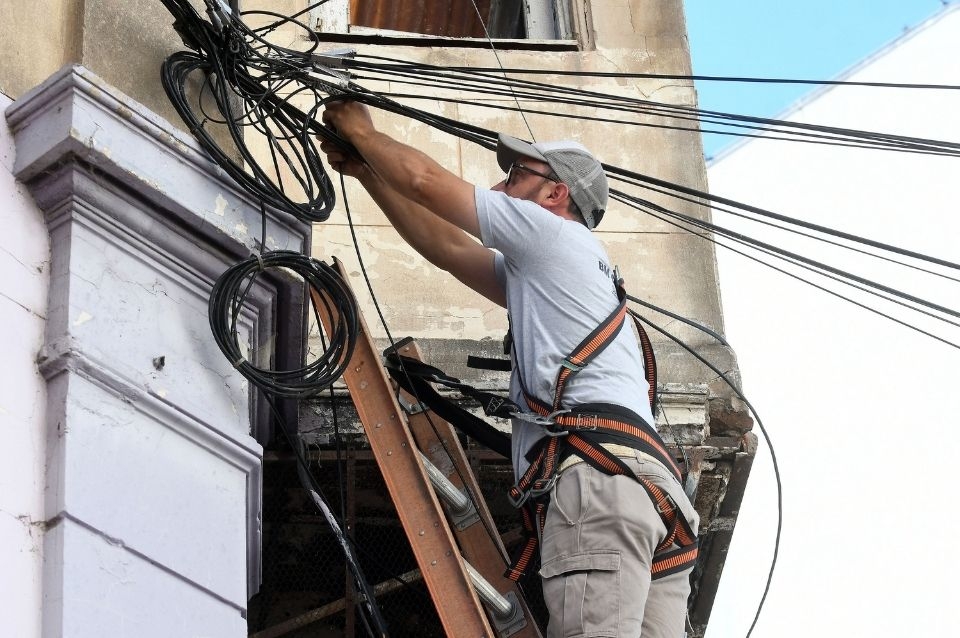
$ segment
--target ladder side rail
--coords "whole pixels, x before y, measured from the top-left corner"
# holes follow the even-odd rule
[[[425,410],[408,415],[410,430],[422,454],[445,475],[448,480],[458,489],[467,491],[471,495],[481,521],[465,527],[454,526],[453,530],[465,559],[494,588],[502,595],[513,592],[511,598],[517,600],[527,622],[523,627],[514,627],[508,633],[498,632],[502,638],[507,635],[523,638],[540,638],[540,631],[517,584],[505,577],[504,573],[509,564],[509,558],[465,452],[452,425],[431,411]],[[400,355],[423,361],[417,342],[411,341],[398,343],[397,351]],[[418,405],[417,399],[401,390],[402,399],[410,405]]]
[[[483,608],[472,585],[442,508],[430,485],[405,419],[361,314],[358,339],[344,378],[363,425],[367,438],[435,606],[447,635],[473,637],[494,635]],[[340,317],[331,317],[324,309],[328,307],[335,313],[333,304],[324,304],[323,293],[311,289],[310,294],[326,331],[330,333]],[[341,263],[335,261],[335,267],[347,282]]]

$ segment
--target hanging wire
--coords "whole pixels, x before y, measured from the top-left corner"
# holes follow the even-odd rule
[[[486,38],[504,79],[509,81],[509,76],[504,68],[497,49],[495,46],[489,30],[477,4],[476,0],[471,0],[477,16],[481,24]],[[518,111],[526,127],[532,141],[536,142],[536,137],[516,94],[511,85],[510,90]]]

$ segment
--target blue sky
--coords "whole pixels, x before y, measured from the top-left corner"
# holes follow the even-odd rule
[[[830,79],[895,38],[906,28],[917,25],[943,7],[941,0],[811,0],[779,2],[764,2],[737,0],[685,0],[685,7],[694,73],[700,75],[775,77],[803,79]],[[701,108],[751,115],[770,116],[778,114],[812,88],[801,85],[753,85],[723,82],[698,82],[697,89]],[[730,136],[704,135],[704,151],[708,158],[738,138]]]

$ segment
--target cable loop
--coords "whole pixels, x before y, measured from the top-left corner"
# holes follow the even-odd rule
[[[208,314],[211,331],[218,346],[232,366],[253,384],[272,396],[303,399],[313,396],[334,383],[342,374],[352,355],[359,332],[359,313],[356,302],[349,288],[336,271],[327,264],[293,251],[271,251],[261,255],[255,254],[227,269],[214,284],[209,301]],[[270,282],[262,282],[268,270],[279,268],[298,276],[307,288],[320,294],[325,307],[313,309],[319,326],[321,316],[330,318],[335,323],[327,333],[328,342],[325,349],[314,360],[299,368],[283,370],[260,367],[246,358],[238,329],[243,309],[249,305],[251,293],[258,287],[286,285],[282,280],[271,278]]]

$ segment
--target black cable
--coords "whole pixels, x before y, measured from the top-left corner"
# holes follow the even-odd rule
[[[707,81],[745,83],[798,84],[824,86],[852,86],[884,88],[945,90],[960,90],[960,85],[851,81],[731,76],[665,74],[629,72],[611,72],[553,69],[485,67],[465,67],[452,66],[444,68],[454,71],[464,71],[482,73],[502,73],[526,75],[550,75],[583,78],[636,79],[662,79],[694,81]],[[372,58],[380,56],[367,56]]]
[[[704,133],[770,140],[776,140],[851,148],[896,151],[925,155],[946,156],[960,156],[960,151],[940,150],[924,147],[912,147],[901,144],[880,144],[866,140],[839,141],[845,138],[830,135],[809,133],[797,138],[796,133],[788,132],[790,136],[771,135],[772,128],[740,124],[739,128],[760,131],[756,133],[743,133],[704,128],[699,126],[682,126],[653,122],[635,121],[587,115],[581,112],[564,113],[543,109],[536,109],[529,106],[522,108],[497,103],[493,101],[482,101],[422,94],[394,92],[382,92],[380,95],[394,98],[422,100],[459,104],[488,109],[544,115],[557,118],[625,125],[688,132],[700,134]],[[552,104],[559,103],[582,106],[582,103],[575,100],[565,100],[547,101],[539,97],[534,101]],[[671,115],[672,119],[704,123],[712,120],[687,116]],[[434,87],[432,83],[407,81],[404,85]],[[488,91],[496,96],[504,92]],[[364,79],[361,75],[356,79]]]
[[[648,184],[636,183],[614,176],[613,179],[619,179],[629,184],[640,187],[652,192],[659,193],[684,202],[690,203],[710,211],[722,212],[752,222],[846,250],[929,275],[960,283],[960,278],[955,277],[879,254],[835,241],[787,226],[774,223],[765,219],[751,216],[744,211],[739,211],[733,208],[720,205],[707,205],[693,197],[687,196],[668,189],[655,186]],[[627,205],[639,210],[640,209],[627,203]]]
[[[348,569],[353,577],[357,591],[362,594],[361,607],[366,613],[360,614],[369,636],[385,637],[389,635],[387,625],[377,604],[374,592],[366,578],[355,553],[357,547],[345,532],[341,523],[334,515],[320,486],[311,472],[306,458],[302,440],[299,436],[293,434],[272,397],[261,389],[261,392],[271,409],[279,428],[293,451],[296,462],[298,477],[302,485],[310,494],[314,504],[321,513],[334,534],[343,552]]]
[[[830,273],[840,280],[855,282],[864,286],[861,290],[869,288],[884,292],[910,302],[960,319],[960,311],[926,300],[900,290],[826,264],[816,260],[730,230],[724,227],[677,212],[635,197],[616,192],[612,194],[623,203],[631,202],[645,209],[654,209],[673,218],[715,233],[770,254],[780,255],[794,263],[803,264],[823,273]],[[931,316],[952,323],[933,314],[927,313]]]
[[[877,309],[856,301],[835,291],[812,282],[786,270],[780,268],[716,240],[710,237],[708,233],[702,234],[694,232],[680,224],[658,215],[649,210],[645,210],[647,214],[700,238],[713,243],[772,269],[780,273],[809,285],[816,289],[836,297],[872,313],[892,321],[926,336],[930,337],[948,346],[960,349],[960,345],[883,312]],[[822,275],[830,277],[824,273],[820,273],[803,264],[794,264]],[[792,262],[781,256],[770,252],[772,256]],[[903,304],[895,300],[882,297],[886,300]],[[848,282],[842,282],[848,285],[858,287]],[[875,295],[875,291],[866,291]]]
[[[718,378],[722,379],[748,408],[753,415],[770,452],[777,490],[777,524],[773,554],[763,593],[753,620],[745,638],[750,637],[758,621],[770,589],[778,558],[783,520],[783,492],[781,476],[775,450],[769,435],[756,410],[737,385],[730,380],[728,376],[692,348],[679,339],[645,317],[631,311],[632,315],[656,330],[681,347],[716,374]],[[686,321],[691,326],[703,328],[694,322]]]
[[[457,81],[451,88],[504,96],[516,94],[515,89],[522,86],[530,91],[519,96],[527,100],[600,108],[645,112],[723,124],[727,126],[765,131],[779,130],[792,136],[809,136],[820,137],[825,134],[838,139],[860,140],[856,145],[864,145],[893,150],[925,151],[955,155],[960,148],[958,143],[788,121],[707,110],[681,105],[668,104],[623,96],[613,96],[577,88],[511,78],[506,79],[469,70],[453,73],[445,67],[396,60],[379,56],[359,56],[355,60],[345,61],[345,66],[354,69],[365,69],[391,75],[397,81],[403,81],[404,77],[429,77],[449,83]],[[365,59],[385,60],[390,64],[368,63]],[[699,132],[701,129],[686,129]],[[494,88],[483,88],[488,85]]]
[[[226,358],[245,378],[268,394],[281,397],[307,398],[315,395],[341,376],[353,352],[359,328],[359,312],[350,289],[334,269],[324,263],[292,251],[272,251],[259,256],[254,255],[229,268],[214,284],[209,302],[209,324],[215,340]],[[257,278],[263,271],[272,268],[282,268],[299,276],[309,289],[321,294],[330,311],[334,310],[341,319],[330,335],[330,344],[314,361],[300,368],[286,371],[258,367],[248,359],[238,331],[238,323],[247,303],[247,297]]]
[[[332,185],[324,170],[320,153],[312,138],[301,135],[301,128],[323,138],[324,129],[277,93],[278,83],[293,81],[287,75],[295,71],[302,73],[310,69],[309,61],[301,60],[296,64],[268,58],[258,53],[244,38],[263,43],[254,32],[241,27],[243,21],[236,19],[221,33],[199,18],[187,2],[187,8],[173,14],[178,17],[178,30],[195,52],[178,52],[166,59],[161,70],[161,80],[170,100],[190,130],[218,164],[244,188],[273,207],[290,213],[305,221],[324,221],[334,206]],[[255,125],[269,140],[269,151],[275,162],[272,178],[259,164],[244,140],[242,128]],[[188,98],[188,87],[194,78],[201,78],[203,88],[214,100],[224,119],[212,119],[201,104],[195,105]],[[205,127],[206,122],[223,122],[242,165],[221,148],[218,142]],[[302,190],[306,201],[294,202],[277,182],[282,179],[278,155]],[[247,70],[258,61],[279,67],[282,72],[255,77]],[[287,19],[307,32],[313,34],[306,25]],[[169,9],[173,0],[164,0]],[[319,43],[314,35],[313,49]]]
[[[811,230],[907,257],[939,265],[951,269],[960,270],[960,263],[953,262],[864,237],[794,218],[703,191],[636,172],[626,170],[615,166],[604,164],[607,174],[615,179],[619,178],[643,185],[652,184],[676,192],[704,200],[718,203],[750,212],[759,216],[769,218],[803,227]]]

